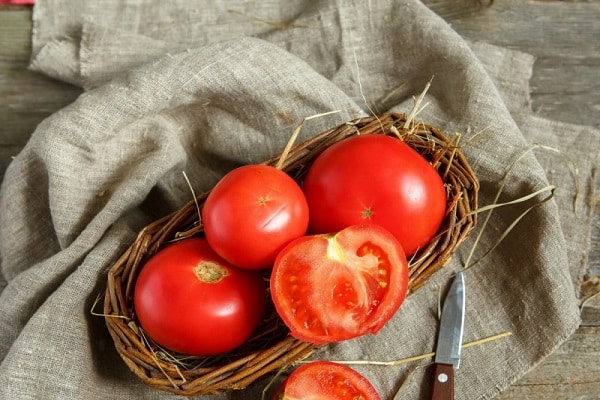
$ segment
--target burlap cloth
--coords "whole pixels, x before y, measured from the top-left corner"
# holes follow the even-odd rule
[[[593,171],[598,165],[599,132],[589,128],[553,122],[532,115],[528,102],[528,82],[534,61],[530,56],[480,43],[468,43],[417,0],[364,2],[257,1],[189,2],[39,0],[34,8],[33,69],[87,89],[77,101],[40,123],[27,145],[7,169],[0,195],[1,296],[0,303],[0,398],[153,399],[173,397],[145,386],[130,372],[115,351],[102,317],[90,313],[96,297],[103,292],[107,269],[145,224],[187,202],[191,195],[181,171],[185,171],[198,193],[210,187],[225,171],[242,163],[256,162],[279,153],[292,132],[304,117],[337,109],[341,113],[309,121],[302,130],[302,139],[358,116],[389,111],[407,112],[428,81],[434,77],[419,118],[452,133],[462,133],[461,145],[482,183],[481,205],[491,204],[509,166],[525,153],[511,171],[500,201],[516,199],[553,183],[557,187],[554,199],[530,211],[491,253],[467,271],[467,308],[465,343],[507,331],[513,336],[464,350],[456,381],[457,399],[490,399],[545,358],[579,326],[577,292],[589,247]],[[446,268],[413,295],[380,334],[331,346],[315,358],[390,360],[431,352],[436,344],[438,294],[453,270],[463,267],[477,230]],[[430,393],[431,371],[428,359],[395,367],[359,366],[385,399],[391,399],[403,383],[398,398],[423,399]],[[547,196],[547,192],[530,201],[494,210],[475,252],[475,259],[494,246],[506,228],[533,203]],[[259,399],[264,381],[246,391],[206,398]],[[570,161],[558,153],[541,149],[527,151],[533,142],[557,147],[577,163],[579,186]]]

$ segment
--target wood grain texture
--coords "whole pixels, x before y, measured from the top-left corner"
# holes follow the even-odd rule
[[[543,1],[497,0],[490,5],[488,0],[424,0],[425,4],[450,23],[458,33],[471,40],[480,40],[532,54],[536,59],[530,85],[533,110],[541,116],[565,122],[600,127],[600,1]],[[27,70],[31,46],[31,9],[27,7],[0,6],[0,177],[2,177],[11,157],[20,151],[37,125],[46,117],[73,101],[81,93],[80,89]],[[540,364],[498,397],[500,399],[600,399],[600,300],[597,295],[594,300],[586,302],[582,312],[582,324],[575,334]],[[584,284],[584,295],[593,296],[600,291],[600,213],[597,207],[592,228],[592,249],[589,255],[588,276]],[[599,197],[590,200],[597,205],[600,201]]]
[[[70,103],[81,93],[80,89],[58,81],[50,79],[37,73],[27,70],[31,48],[31,33],[32,25],[30,8],[13,6],[9,7],[0,7],[0,178],[4,176],[5,170],[12,157],[21,150],[39,123],[52,113]]]
[[[555,399],[567,400],[571,399],[584,400],[598,399],[600,395],[600,327],[584,327],[579,328],[573,336],[564,343],[552,354],[544,360],[542,364],[535,368],[496,398],[503,400],[514,399],[542,400]]]
[[[563,1],[543,1],[497,0],[491,6],[479,5],[477,1],[467,0],[458,0],[454,2],[446,0],[427,0],[423,2],[449,22],[456,31],[466,38],[474,40],[481,40],[497,45],[529,53],[536,57],[534,73],[530,83],[531,87],[532,109],[543,116],[565,122],[600,127],[600,84],[598,71],[600,67],[600,2],[596,1],[567,2]]]

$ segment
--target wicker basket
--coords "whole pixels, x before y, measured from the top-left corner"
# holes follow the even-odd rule
[[[165,243],[174,239],[202,235],[195,201],[191,202],[172,214],[158,220],[144,228],[128,249],[109,270],[104,305],[105,320],[118,352],[132,371],[149,386],[182,395],[208,394],[244,388],[257,380],[308,357],[318,349],[315,345],[292,338],[270,303],[266,318],[252,338],[235,351],[219,357],[185,357],[160,348],[144,335],[137,323],[132,307],[132,292],[136,278],[146,259],[153,254]],[[458,245],[464,241],[476,223],[476,214],[469,213],[476,209],[479,184],[475,175],[456,143],[434,127],[417,121],[406,123],[407,117],[402,114],[386,114],[381,116],[356,119],[329,130],[293,148],[287,156],[282,168],[298,181],[302,180],[313,159],[329,145],[351,135],[371,133],[381,133],[400,138],[424,156],[438,171],[446,184],[448,196],[448,212],[438,234],[427,247],[419,251],[411,260],[409,290],[413,292],[425,283],[430,276],[447,264]],[[196,199],[201,208],[208,193],[204,193]],[[279,159],[275,158],[264,162],[273,166]]]

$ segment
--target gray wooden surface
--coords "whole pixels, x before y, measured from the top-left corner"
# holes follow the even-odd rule
[[[480,40],[529,53],[536,57],[531,84],[532,107],[539,115],[565,122],[600,127],[600,1],[535,1],[497,0],[490,5],[488,0],[423,0],[428,6],[451,24],[458,33],[471,40]],[[31,8],[20,6],[0,6],[0,178],[13,156],[22,148],[39,122],[52,113],[73,101],[82,92],[74,87],[26,70],[30,54],[31,22]],[[600,300],[597,296],[582,306],[582,324],[575,334],[562,345],[554,353],[498,397],[500,399],[600,399]],[[600,213],[596,209],[591,251],[589,255],[588,272],[583,289],[584,296],[591,296],[600,292]],[[598,204],[600,199],[598,195],[592,202]]]

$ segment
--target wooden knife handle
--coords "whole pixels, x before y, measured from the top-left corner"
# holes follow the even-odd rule
[[[453,365],[443,364],[434,364],[435,368],[434,380],[433,389],[432,400],[454,400],[454,369]]]

